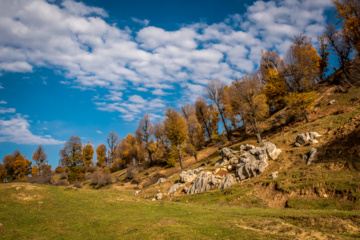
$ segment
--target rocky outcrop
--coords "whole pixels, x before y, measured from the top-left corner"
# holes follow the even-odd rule
[[[236,173],[238,177],[242,180],[254,177],[262,173],[268,165],[267,161],[268,159],[275,160],[280,155],[281,151],[280,149],[276,148],[276,145],[270,142],[265,142],[263,147],[257,147],[248,151],[243,154],[239,155],[239,163],[236,167]]]
[[[136,190],[133,195],[135,196],[141,192],[141,190]]]
[[[315,157],[317,153],[317,148],[311,148],[308,154],[307,153],[304,157],[306,160],[306,164],[309,165],[310,165],[313,160]]]
[[[178,176],[180,177],[180,181],[184,183],[191,182],[195,179],[197,175],[194,172],[194,170],[186,170],[188,171],[184,171]]]
[[[221,181],[219,176],[214,175],[210,172],[208,172],[202,171],[195,179],[192,183],[188,192],[189,194],[205,192],[206,191],[217,188],[219,185]]]
[[[235,157],[236,152],[228,148],[222,148],[219,154],[221,157],[222,155],[222,162],[220,163],[221,165],[226,164],[228,163],[233,164],[234,161],[236,161],[236,155]]]
[[[173,194],[177,192],[177,191],[184,185],[176,183],[170,187],[168,191],[168,194]]]
[[[223,189],[233,186],[236,182],[235,178],[233,174],[228,174],[221,182],[218,187],[219,189]]]
[[[298,146],[304,145],[310,142],[311,143],[317,143],[319,142],[315,139],[318,137],[323,136],[315,132],[306,132],[304,135],[304,133],[297,135],[296,139],[295,146],[300,147]]]

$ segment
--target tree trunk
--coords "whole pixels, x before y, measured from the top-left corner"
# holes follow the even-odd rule
[[[196,162],[198,162],[198,158],[197,153],[195,150],[195,155],[194,155]]]
[[[220,115],[224,126],[228,139],[230,136],[230,134],[227,126],[223,115],[223,113],[221,110]]]
[[[261,143],[262,141],[261,136],[259,132],[256,133],[257,143]]]
[[[307,123],[310,121],[308,116],[305,112],[304,116]]]
[[[181,169],[185,168],[184,167],[182,161],[182,156],[180,146],[178,146],[177,149],[178,151],[179,161]]]

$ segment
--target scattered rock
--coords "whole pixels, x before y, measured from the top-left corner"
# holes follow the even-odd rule
[[[312,161],[315,157],[317,152],[317,148],[311,148],[308,154],[307,154],[303,157],[307,160],[306,164],[309,165],[310,165]]]
[[[328,105],[332,105],[337,101],[334,99],[332,100],[328,103]]]
[[[236,181],[234,175],[232,174],[228,174],[221,182],[218,187],[220,189],[224,189],[230,187],[235,184]]]
[[[156,198],[153,198],[152,201],[156,201]]]
[[[168,194],[173,194],[177,192],[177,190],[178,190],[184,185],[176,183],[173,185],[172,185],[168,191]]]
[[[227,168],[228,171],[231,171],[232,170],[232,166],[230,164]]]
[[[328,198],[328,195],[327,194],[323,194],[324,199],[325,198]]]
[[[156,194],[156,198],[155,196],[156,200],[161,200],[163,196],[163,194],[161,193]]]
[[[141,190],[136,190],[133,195],[135,196],[141,192]]]
[[[205,192],[206,191],[216,188],[220,183],[221,182],[218,176],[214,175],[210,172],[207,172],[203,171],[198,175],[192,183],[192,184],[188,192],[189,194]]]
[[[229,160],[234,157],[236,153],[234,153],[236,152],[228,148],[222,148],[219,154],[219,155],[223,157],[223,160]]]
[[[157,184],[158,184],[162,183],[166,181],[166,178],[159,178],[157,182]]]
[[[278,178],[278,171],[274,171],[276,172],[272,172],[270,176],[273,180],[274,179]]]
[[[183,192],[187,194],[189,190],[189,188],[188,187],[184,187]]]
[[[21,188],[22,187],[18,186],[17,185],[16,190],[20,190]]]
[[[304,133],[297,135],[296,141],[294,145],[297,147],[304,145],[309,142],[310,143],[317,143],[319,142],[315,139],[318,137],[323,136],[315,132],[306,132],[304,135]]]
[[[239,177],[241,181],[245,179],[254,177],[262,173],[268,165],[268,164],[266,161],[254,160],[249,162],[244,163],[244,162],[241,163],[236,166],[236,173],[238,177]]]

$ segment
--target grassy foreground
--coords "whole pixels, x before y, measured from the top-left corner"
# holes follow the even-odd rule
[[[116,188],[96,190],[88,189],[79,189],[22,183],[10,183],[8,184],[0,184],[0,239],[236,239],[287,239],[291,238],[300,239],[355,239],[360,237],[360,211],[352,211],[308,210],[282,209],[247,208],[185,202],[161,201],[156,202],[131,196],[132,191],[120,191]]]

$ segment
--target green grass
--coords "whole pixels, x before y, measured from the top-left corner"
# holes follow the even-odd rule
[[[340,232],[333,228],[306,226],[299,226],[303,223],[299,219],[309,218],[314,219],[328,219],[330,225],[333,221],[344,222],[351,225],[352,229],[360,229],[360,212],[352,211],[301,210],[285,209],[244,208],[215,204],[211,202],[192,201],[190,196],[179,202],[169,201],[155,202],[131,196],[132,191],[119,191],[115,189],[102,189],[98,190],[86,189],[76,190],[72,188],[35,185],[23,183],[13,183],[9,184],[0,184],[0,239],[7,239],[164,239],[285,239],[289,237],[289,230],[310,234],[318,233],[323,235],[353,238],[360,237],[360,232]],[[223,191],[216,191],[212,193],[192,196],[205,196],[210,199],[213,194],[219,193],[226,197],[234,197],[237,193],[235,188],[232,193]],[[21,187],[18,191],[15,187]]]

